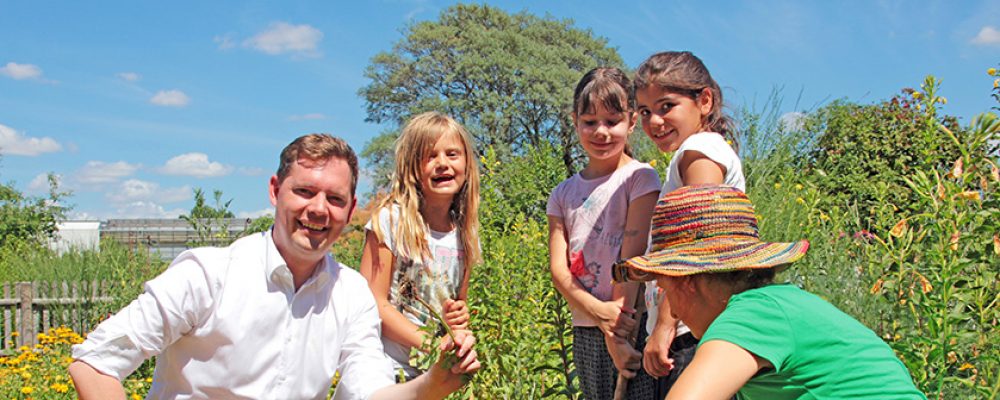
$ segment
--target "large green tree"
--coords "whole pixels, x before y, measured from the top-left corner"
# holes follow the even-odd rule
[[[50,189],[47,197],[34,197],[23,194],[10,184],[0,184],[0,247],[11,245],[15,243],[25,243],[35,245],[43,245],[55,235],[57,221],[64,219],[67,208],[59,202],[70,193],[59,190],[56,177],[49,174],[48,179]]]
[[[358,92],[366,101],[367,121],[389,125],[388,129],[367,144],[362,155],[375,170],[376,189],[385,187],[392,165],[392,145],[401,125],[413,114],[431,110],[446,113],[464,124],[473,135],[481,155],[485,148],[492,147],[502,159],[525,154],[525,150],[546,143],[554,145],[568,171],[576,171],[580,155],[570,117],[573,88],[584,72],[598,66],[624,66],[617,51],[590,31],[574,27],[572,21],[538,17],[524,12],[511,14],[497,8],[478,4],[458,4],[444,10],[436,21],[419,22],[404,28],[404,38],[395,44],[392,50],[375,55],[365,74],[371,82]]]

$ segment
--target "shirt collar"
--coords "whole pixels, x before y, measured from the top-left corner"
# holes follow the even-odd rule
[[[265,257],[265,270],[267,278],[272,281],[290,287],[293,285],[292,275],[285,261],[279,252],[273,240],[273,226],[271,230],[267,231],[265,235],[266,248]],[[326,256],[320,261],[320,265],[315,268],[311,277],[306,280],[302,287],[307,287],[311,285],[324,285],[331,279],[334,266],[337,264],[332,254],[328,252]]]

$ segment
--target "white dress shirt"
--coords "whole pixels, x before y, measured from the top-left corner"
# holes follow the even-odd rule
[[[380,321],[373,297],[364,278],[355,271],[340,264],[328,255],[296,293],[290,271],[278,252],[269,231],[243,238],[224,248],[198,248],[181,253],[163,274],[146,283],[144,293],[89,334],[85,342],[73,347],[73,356],[105,374],[121,379],[129,375],[148,357],[158,355],[149,399],[218,399],[241,398],[264,399],[325,399],[335,372],[340,369],[342,378],[338,385],[336,399],[366,399],[377,389],[394,383],[391,365],[384,353],[380,339]]]

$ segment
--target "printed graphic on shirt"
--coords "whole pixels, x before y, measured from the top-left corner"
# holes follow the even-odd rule
[[[446,300],[455,299],[463,277],[461,274],[464,268],[452,268],[456,265],[460,265],[463,254],[462,250],[430,244],[430,250],[434,258],[425,262],[412,260],[397,256],[397,261],[394,287],[408,286],[423,300],[433,307],[435,312],[440,313]],[[406,293],[401,293],[392,300],[399,311],[406,315],[416,319],[422,324],[426,324],[431,317],[428,311],[418,302]]]

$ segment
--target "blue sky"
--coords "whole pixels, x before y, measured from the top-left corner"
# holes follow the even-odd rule
[[[35,196],[45,193],[44,174],[58,174],[62,186],[71,191],[72,218],[176,217],[193,206],[193,188],[221,189],[239,216],[257,216],[269,210],[265,183],[276,167],[279,150],[299,134],[325,131],[346,138],[357,151],[384,128],[367,123],[358,89],[367,84],[362,72],[374,54],[391,49],[407,23],[434,19],[453,2],[395,0],[362,2],[330,1],[258,2],[187,1],[155,2],[118,1],[74,2],[0,0],[0,180]],[[556,2],[501,1],[488,3],[511,12],[523,11],[565,19],[606,39],[633,68],[647,56],[660,50],[690,50],[703,59],[723,87],[728,106],[762,105],[773,89],[782,89],[782,112],[808,111],[837,98],[869,103],[890,97],[904,87],[917,87],[928,73],[941,78],[948,102],[943,111],[961,117],[963,124],[995,104],[989,96],[993,81],[984,72],[1000,63],[1000,2],[815,1],[685,2],[659,0],[617,3],[592,1]]]

